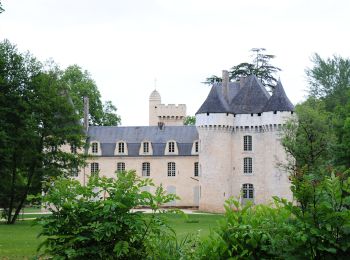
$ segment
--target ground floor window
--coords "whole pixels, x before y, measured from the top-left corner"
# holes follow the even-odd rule
[[[176,175],[176,167],[175,162],[168,162],[168,169],[167,173],[168,177],[171,177]]]
[[[254,202],[254,188],[253,184],[247,183],[242,185],[242,203],[245,204],[248,200]]]
[[[150,164],[149,162],[146,162],[142,163],[142,176],[150,176]]]
[[[90,171],[91,169],[91,174],[97,174],[99,170],[99,163],[93,162],[92,164],[91,162]]]
[[[123,162],[118,162],[117,165],[117,172],[121,172],[125,171],[125,163]]]

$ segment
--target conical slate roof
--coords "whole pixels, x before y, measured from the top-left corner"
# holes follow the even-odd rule
[[[290,100],[288,98],[280,81],[278,81],[272,96],[271,96],[263,110],[263,112],[274,111],[294,111],[294,107]]]
[[[226,113],[231,112],[224,99],[221,93],[221,83],[217,84],[214,84],[211,89],[211,90],[208,95],[208,96],[202,105],[199,109],[196,114],[207,113]]]
[[[265,88],[260,82],[255,75],[251,75],[246,78],[243,85],[240,90],[230,103],[231,108],[233,113],[237,114],[260,113],[263,109],[268,101],[270,97],[269,93],[267,92]]]

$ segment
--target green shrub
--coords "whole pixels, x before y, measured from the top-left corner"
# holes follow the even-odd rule
[[[119,173],[117,179],[101,177],[91,177],[87,186],[82,186],[77,180],[59,179],[49,188],[44,200],[52,215],[42,218],[39,222],[43,228],[40,235],[45,236],[45,240],[41,246],[45,247],[45,252],[57,259],[138,259],[143,258],[151,251],[146,248],[151,246],[153,241],[172,233],[163,221],[161,214],[153,214],[144,218],[142,212],[131,212],[132,208],[142,205],[150,207],[154,213],[160,213],[159,205],[176,199],[176,195],[166,195],[162,187],[157,187],[154,195],[146,191],[141,191],[142,187],[153,185],[150,179],[139,179],[134,171]]]

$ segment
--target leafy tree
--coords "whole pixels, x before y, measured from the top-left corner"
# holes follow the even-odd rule
[[[19,53],[14,45],[6,40],[0,44],[0,134],[1,138],[0,153],[0,174],[1,178],[0,187],[0,207],[4,208],[4,213],[8,224],[13,224],[26,201],[27,195],[42,191],[40,183],[43,179],[63,174],[68,175],[73,166],[80,166],[83,162],[83,158],[77,154],[67,153],[60,149],[64,144],[73,145],[78,148],[82,147],[83,131],[73,107],[69,101],[67,89],[60,79],[59,71],[54,68],[45,69],[38,61],[28,53],[24,54]]]
[[[185,118],[184,125],[195,125],[196,121],[196,117],[194,116],[188,116]]]
[[[266,49],[262,48],[254,48],[250,51],[254,53],[252,63],[244,62],[232,67],[229,71],[229,76],[230,80],[238,81],[241,77],[245,77],[251,75],[255,75],[260,79],[264,86],[268,87],[271,90],[273,90],[277,82],[275,74],[281,70],[281,69],[270,64],[271,60],[276,56],[269,54],[265,54]],[[221,82],[222,78],[214,75],[206,79],[205,84],[212,84],[216,82]]]
[[[118,172],[118,178],[111,178],[92,176],[86,186],[82,186],[78,181],[61,178],[52,183],[48,183],[48,192],[43,198],[48,205],[47,209],[51,211],[52,215],[42,218],[40,222],[44,227],[40,235],[46,236],[42,246],[46,247],[46,253],[57,258],[68,259],[143,259],[154,254],[151,250],[155,240],[164,239],[172,232],[166,225],[162,217],[163,210],[158,207],[177,198],[174,194],[166,194],[162,186],[157,187],[154,195],[141,189],[147,186],[154,186],[151,179],[139,179],[134,171]],[[132,209],[139,206],[149,206],[154,213],[146,216],[141,212],[132,212]]]
[[[119,116],[115,113],[117,109],[112,103],[113,102],[109,101],[102,105],[101,96],[96,84],[89,73],[85,70],[84,72],[78,65],[73,65],[68,67],[63,73],[62,79],[68,87],[70,95],[77,112],[82,120],[83,116],[84,117],[83,113],[84,111],[83,106],[84,108],[83,97],[85,96],[89,97],[90,119],[90,125],[106,125],[108,126],[120,124],[121,120]]]
[[[2,6],[1,0],[0,2],[0,12],[1,14],[4,10]]]

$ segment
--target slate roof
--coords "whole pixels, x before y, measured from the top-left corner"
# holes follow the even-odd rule
[[[280,81],[278,81],[272,96],[271,96],[263,110],[264,112],[267,111],[294,111],[294,106],[288,98]]]
[[[153,156],[164,156],[164,152],[168,141],[172,140],[176,141],[179,151],[178,155],[185,156],[190,156],[192,148],[193,142],[198,139],[198,133],[195,126],[163,126],[162,130],[157,126],[143,126],[127,127],[105,126],[90,126],[88,130],[89,142],[96,141],[100,142],[102,156],[114,156],[115,147],[118,141],[124,141],[127,143],[128,157],[140,156],[139,151],[142,142],[147,141],[151,143],[153,152]]]
[[[270,111],[293,111],[294,107],[286,95],[282,85],[279,81],[273,94],[271,97],[270,95],[260,81],[254,74],[245,78],[242,84],[239,82],[229,82],[228,95],[227,99],[224,98],[222,92],[222,83],[217,83],[213,84],[212,88],[207,98],[199,109],[196,114],[207,113],[221,113],[244,114],[258,113]]]

